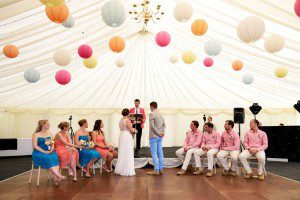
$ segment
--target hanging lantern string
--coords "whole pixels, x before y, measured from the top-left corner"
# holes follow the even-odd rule
[[[0,24],[0,27],[3,27],[8,25],[13,24],[15,23],[26,19],[40,14],[46,12],[43,10],[41,11],[40,11],[36,13],[31,14],[27,16],[14,20],[14,21],[3,24]],[[75,0],[66,0],[65,3],[66,5],[66,3],[74,1]]]

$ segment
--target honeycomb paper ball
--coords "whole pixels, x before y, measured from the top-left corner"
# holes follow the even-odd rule
[[[209,67],[211,67],[212,66],[214,62],[212,58],[206,57],[208,58],[205,58],[203,62],[204,66]]]
[[[222,50],[222,43],[218,40],[214,39],[210,39],[209,41],[205,43],[205,53],[209,55],[210,56],[216,56],[220,54]]]
[[[70,28],[74,26],[75,22],[74,18],[70,15],[69,16],[66,21],[63,22],[62,25],[67,28]]]
[[[171,39],[170,35],[169,33],[165,31],[162,31],[157,34],[155,39],[156,39],[157,46],[158,45],[161,47],[165,47],[170,43]]]
[[[232,68],[236,71],[238,71],[242,69],[243,67],[243,62],[239,60],[235,60],[232,64]]]
[[[288,72],[288,71],[287,67],[283,66],[279,66],[281,67],[277,67],[275,70],[275,76],[279,78],[283,78],[287,76]]]
[[[88,45],[84,44],[84,45],[79,46],[78,51],[79,56],[82,58],[86,59],[91,57],[93,53],[93,52],[92,48]]]
[[[169,59],[171,63],[177,63],[179,60],[177,56],[178,55],[173,54],[175,55],[171,55]]]
[[[39,1],[45,5],[45,6],[50,7],[56,7],[64,3],[64,0],[41,0]]]
[[[124,39],[118,36],[114,36],[116,37],[111,38],[109,44],[110,49],[114,52],[117,53],[118,53],[122,52],[125,48],[126,45]]]
[[[196,54],[194,52],[190,51],[185,51],[182,56],[182,59],[184,63],[188,64],[192,64],[196,59]]]
[[[191,5],[187,2],[178,2],[175,7],[173,11],[174,16],[177,21],[181,22],[185,22],[187,21],[192,17],[193,13],[193,9]]]
[[[31,83],[35,83],[35,82],[39,81],[40,77],[40,75],[39,71],[33,68],[31,68],[26,70],[25,70],[24,74],[24,78],[27,82]]]
[[[83,65],[84,63],[85,67],[91,69],[97,66],[97,59],[93,56],[89,57],[91,58],[85,59],[83,61]]]
[[[126,18],[126,13],[124,7],[121,2],[113,0],[106,2],[103,6],[101,11],[101,15],[103,20],[108,26],[113,27],[117,27],[123,24]]]
[[[266,50],[271,53],[275,53],[278,52],[284,48],[285,40],[282,36],[278,35],[273,35],[269,37],[265,40],[265,41],[264,45]]]
[[[125,63],[124,59],[122,58],[118,58],[116,61],[116,66],[121,68],[124,67]]]
[[[64,85],[68,84],[71,80],[71,75],[68,71],[64,70],[60,70],[56,73],[55,78],[57,82],[58,83],[62,85]]]
[[[253,83],[254,79],[254,77],[252,73],[247,73],[243,75],[242,80],[244,84],[249,84]]]
[[[61,23],[67,20],[67,19],[69,15],[69,11],[68,7],[64,4],[61,4],[61,5],[54,7],[46,7],[46,14],[49,19],[53,22],[57,23]]]
[[[71,56],[69,52],[65,49],[61,48],[56,50],[53,56],[53,58],[56,64],[60,66],[68,66],[66,65],[70,64],[71,60]]]
[[[201,19],[197,19],[199,20],[195,20],[192,24],[191,29],[193,34],[197,36],[201,36],[205,34],[207,32],[208,26],[206,22],[207,21],[205,21]]]
[[[10,45],[6,45],[3,49],[3,53],[6,57],[10,58],[14,58],[18,56],[19,54],[19,49],[15,46],[11,44]]]
[[[238,37],[244,42],[249,43],[255,42],[260,39],[261,39],[265,31],[265,25],[263,21],[259,18],[257,17],[251,16],[242,20],[239,24],[237,30]]]

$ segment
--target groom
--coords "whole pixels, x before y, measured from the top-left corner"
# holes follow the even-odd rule
[[[149,130],[150,148],[153,161],[154,165],[154,171],[146,173],[149,175],[156,175],[163,174],[163,158],[162,139],[165,134],[165,127],[166,127],[163,116],[157,111],[157,103],[155,102],[151,102],[150,105],[150,110],[153,112],[149,114]]]

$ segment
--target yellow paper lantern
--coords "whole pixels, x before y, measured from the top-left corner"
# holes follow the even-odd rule
[[[86,67],[90,69],[91,69],[97,66],[97,59],[93,56],[89,57],[91,58],[85,59],[84,58],[83,63],[85,66]]]
[[[205,20],[199,19],[197,20],[195,20],[192,24],[191,29],[193,34],[197,36],[201,36],[205,34],[207,32],[208,26]]]
[[[279,78],[283,78],[287,76],[288,72],[288,71],[287,67],[283,66],[279,66],[281,67],[277,67],[275,70],[275,76]]]
[[[45,6],[50,7],[55,7],[60,5],[64,3],[64,0],[41,0],[39,1],[45,5]]]
[[[188,64],[192,64],[196,59],[196,54],[194,52],[190,51],[185,51],[182,56],[182,59],[184,63]]]

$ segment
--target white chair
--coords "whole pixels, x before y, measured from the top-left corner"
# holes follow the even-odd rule
[[[32,166],[29,179],[28,184],[31,184],[31,180],[34,169],[35,171],[34,166],[34,162],[32,162]],[[38,173],[37,182],[37,186],[39,186],[39,182],[40,176],[41,168],[42,167],[38,166]],[[48,181],[50,179],[50,175],[49,170],[47,170],[48,172]]]
[[[256,164],[260,161],[254,156],[250,156],[252,157],[247,158],[247,161],[249,164],[251,168],[251,164]],[[263,167],[263,172],[266,177],[267,173],[267,172],[265,168],[265,164]],[[242,173],[243,165],[242,165],[241,169],[241,173]],[[250,162],[252,161],[258,161],[256,162]],[[265,159],[266,161],[267,163],[267,158]]]
[[[99,160],[98,158],[98,163],[100,160],[100,165],[99,170],[100,168],[100,174],[102,174],[103,160],[101,157]],[[94,162],[92,166],[93,174],[93,175],[97,174],[95,172],[95,164]],[[83,178],[83,167],[81,167],[81,175]]]

